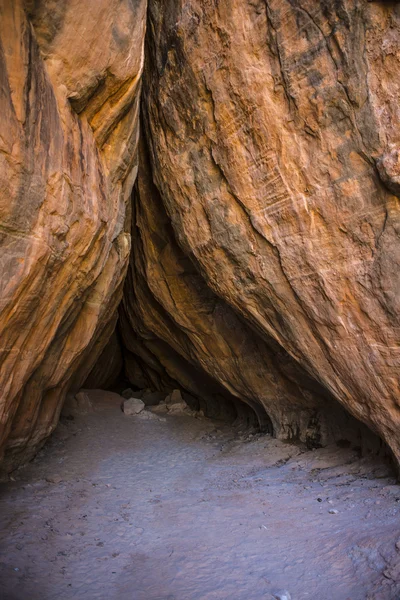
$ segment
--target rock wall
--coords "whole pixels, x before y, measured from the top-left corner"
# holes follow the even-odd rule
[[[400,6],[394,2],[351,0],[148,0],[98,0],[59,2],[48,0],[0,0],[0,60],[2,132],[0,138],[1,239],[2,249],[0,415],[3,464],[8,469],[31,457],[55,426],[65,395],[87,382],[108,385],[122,370],[137,387],[172,388],[179,386],[198,397],[213,416],[249,404],[257,414],[261,425],[283,439],[300,439],[312,446],[348,437],[364,423],[386,441],[400,461],[399,423],[400,299],[399,196],[400,192],[399,111]],[[140,170],[131,202],[130,194],[136,177],[140,94],[143,129],[140,145]],[[124,283],[117,335],[113,334]],[[142,92],[140,79],[146,54]]]
[[[400,7],[392,2],[289,0],[150,0],[142,106],[152,174],[146,174],[146,159],[142,159],[136,226],[135,307],[129,308],[131,290],[126,290],[125,305],[136,333],[141,330],[138,321],[180,355],[209,374],[237,397],[264,405],[279,437],[317,438],[322,435],[320,418],[333,398],[382,437],[400,460],[399,368],[400,364],[399,303],[400,280],[399,159],[399,79]],[[153,340],[151,350],[165,361],[167,352]],[[166,370],[179,380],[170,363]]]
[[[0,455],[7,470],[32,456],[56,425],[67,389],[80,386],[113,330],[130,252],[130,195],[137,171],[138,113],[143,58],[146,0],[74,0],[59,2],[48,0],[0,0],[0,104],[1,126],[0,145],[1,281],[0,328],[1,332],[0,363]]]
[[[206,412],[215,416],[223,415],[226,405],[221,403],[221,396],[237,405],[244,401],[257,413],[261,427],[267,430],[272,429],[275,435],[282,439],[298,439],[313,447],[333,439],[354,438],[354,419],[344,412],[328,391],[311,378],[301,366],[267,333],[262,335],[222,298],[209,287],[191,259],[186,256],[178,244],[158,190],[152,182],[153,177],[144,140],[140,145],[140,162],[138,178],[133,199],[132,253],[120,315],[119,327],[124,344],[140,363],[150,385],[163,388],[176,386],[176,382],[203,400],[207,398]],[[125,371],[131,382],[141,386],[127,364]],[[169,376],[173,382],[166,381],[165,375]],[[109,361],[113,352],[107,352]]]

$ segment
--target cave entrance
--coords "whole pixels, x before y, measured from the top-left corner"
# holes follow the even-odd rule
[[[84,389],[103,389],[119,394],[124,399],[135,397],[142,400],[148,408],[163,403],[175,391],[175,396],[179,398],[179,394],[190,412],[198,412],[206,417],[242,428],[266,433],[273,434],[272,422],[262,405],[249,398],[240,398],[234,395],[206,373],[191,364],[160,339],[150,341],[145,346],[142,341],[127,348],[122,341],[118,325],[97,361],[83,386]]]
[[[224,390],[216,390],[215,381],[209,389],[209,393],[198,396],[180,387],[176,387],[161,390],[148,387],[142,388],[133,384],[122,371],[119,376],[108,387],[100,389],[95,383],[89,386],[85,385],[83,389],[67,402],[63,411],[64,416],[76,411],[81,412],[89,405],[85,396],[87,391],[97,390],[103,392],[102,399],[109,391],[114,397],[119,394],[121,402],[121,409],[124,410],[124,400],[137,399],[144,403],[143,409],[161,413],[164,406],[167,413],[171,408],[171,414],[183,414],[204,416],[216,422],[232,426],[238,430],[273,435],[273,428],[271,420],[262,406],[249,399],[240,399]],[[88,393],[92,398],[96,398],[96,394]]]

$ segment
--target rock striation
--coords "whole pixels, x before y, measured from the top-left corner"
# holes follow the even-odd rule
[[[125,0],[72,0],[68,2],[0,0],[0,104],[1,126],[0,144],[1,280],[0,328],[1,332],[0,365],[0,455],[7,470],[33,455],[55,426],[68,388],[80,387],[113,330],[130,252],[130,195],[137,169],[138,116],[145,26],[146,2]]]
[[[147,43],[142,108],[149,159],[142,158],[135,208],[133,274],[126,285],[123,315],[175,379],[182,380],[167,348],[203,370],[236,397],[265,407],[278,437],[323,438],[321,414],[328,415],[334,399],[383,438],[400,460],[399,327],[400,255],[399,222],[399,111],[400,7],[394,3],[339,0],[335,4],[310,0],[222,0],[218,2],[153,0],[149,3]],[[324,431],[334,422],[330,415]]]
[[[268,334],[263,335],[250,324],[231,306],[211,289],[195,266],[178,244],[158,190],[152,182],[153,177],[144,143],[141,141],[139,175],[133,198],[134,226],[132,232],[132,254],[120,314],[120,329],[125,346],[136,356],[150,383],[166,387],[165,374],[204,401],[203,411],[218,417],[230,412],[223,396],[237,406],[244,402],[256,412],[261,428],[283,439],[298,439],[313,447],[332,439],[351,438],[354,420],[342,410],[333,397],[316,381]],[[131,381],[139,387],[140,383],[126,365],[126,372]]]
[[[0,61],[2,130],[0,140],[1,237],[2,253],[0,412],[2,450],[6,469],[32,456],[55,425],[66,394],[84,386],[111,385],[123,373],[133,387],[170,391],[181,388],[199,409],[212,416],[246,414],[246,405],[254,411],[262,428],[282,439],[298,439],[312,446],[361,436],[364,423],[388,444],[400,462],[400,310],[400,129],[399,124],[400,6],[393,2],[358,0],[148,0],[98,0],[62,2],[0,0]],[[139,142],[139,102],[142,122]]]

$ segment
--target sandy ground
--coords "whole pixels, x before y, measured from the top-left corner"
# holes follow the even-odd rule
[[[311,452],[297,446],[284,444],[266,436],[240,437],[236,431],[209,420],[169,415],[165,421],[144,421],[121,413],[119,396],[94,392],[95,411],[72,420],[63,420],[54,436],[33,463],[15,473],[15,480],[0,486],[0,600],[260,600],[277,596],[300,600],[399,600],[400,592],[400,530],[400,488],[382,462],[359,458],[350,450],[328,448]]]

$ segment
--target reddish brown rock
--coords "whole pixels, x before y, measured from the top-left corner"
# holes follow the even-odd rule
[[[1,119],[0,162],[2,269],[0,406],[1,440],[5,468],[11,468],[32,455],[55,426],[66,393],[78,391],[92,369],[88,382],[107,386],[122,371],[137,388],[183,389],[211,416],[245,414],[246,404],[254,410],[262,426],[282,438],[301,439],[312,446],[361,434],[361,420],[386,441],[400,461],[399,424],[400,321],[399,114],[400,7],[394,2],[287,0],[150,0],[142,106],[144,126],[139,177],[130,209],[130,194],[137,172],[138,112],[146,12],[146,0],[70,2],[0,0]],[[130,260],[118,330],[124,345],[123,360],[114,328],[129,256]]]
[[[312,391],[304,401],[298,387],[298,370],[305,372],[356,417],[380,434],[400,460],[399,338],[400,259],[398,194],[400,11],[395,3],[340,0],[334,4],[309,0],[222,0],[218,2],[151,0],[143,108],[153,178],[161,198],[149,203],[146,189],[136,219],[143,244],[136,294],[142,321],[181,356],[204,369],[235,395],[265,405],[279,434],[287,424],[297,423],[304,438],[308,421],[299,416],[320,405]],[[284,364],[297,365],[291,392],[275,374]],[[156,212],[162,200],[168,217],[161,222]],[[147,286],[155,300],[149,301]],[[174,250],[171,235],[180,251]]]
[[[141,362],[144,370],[158,371],[160,375],[159,387],[168,387],[172,391],[175,381],[205,402],[202,406],[207,413],[217,417],[232,414],[232,403],[240,415],[246,412],[240,407],[244,402],[257,414],[260,426],[283,439],[298,439],[314,447],[332,440],[361,438],[363,428],[343,410],[330,393],[310,377],[271,336],[260,334],[223,300],[210,289],[195,266],[178,245],[158,191],[154,185],[144,143],[140,147],[140,165],[133,206],[132,255],[120,315],[120,330],[124,342]],[[171,378],[168,383],[162,377],[163,370]]]
[[[29,2],[0,0],[0,76],[1,80],[0,113],[1,117],[0,158],[1,263],[0,454],[9,468],[30,457],[54,428],[67,390],[82,383],[113,329],[130,250],[129,199],[137,168],[138,106],[143,57],[146,2],[108,0],[59,2],[48,0]]]

